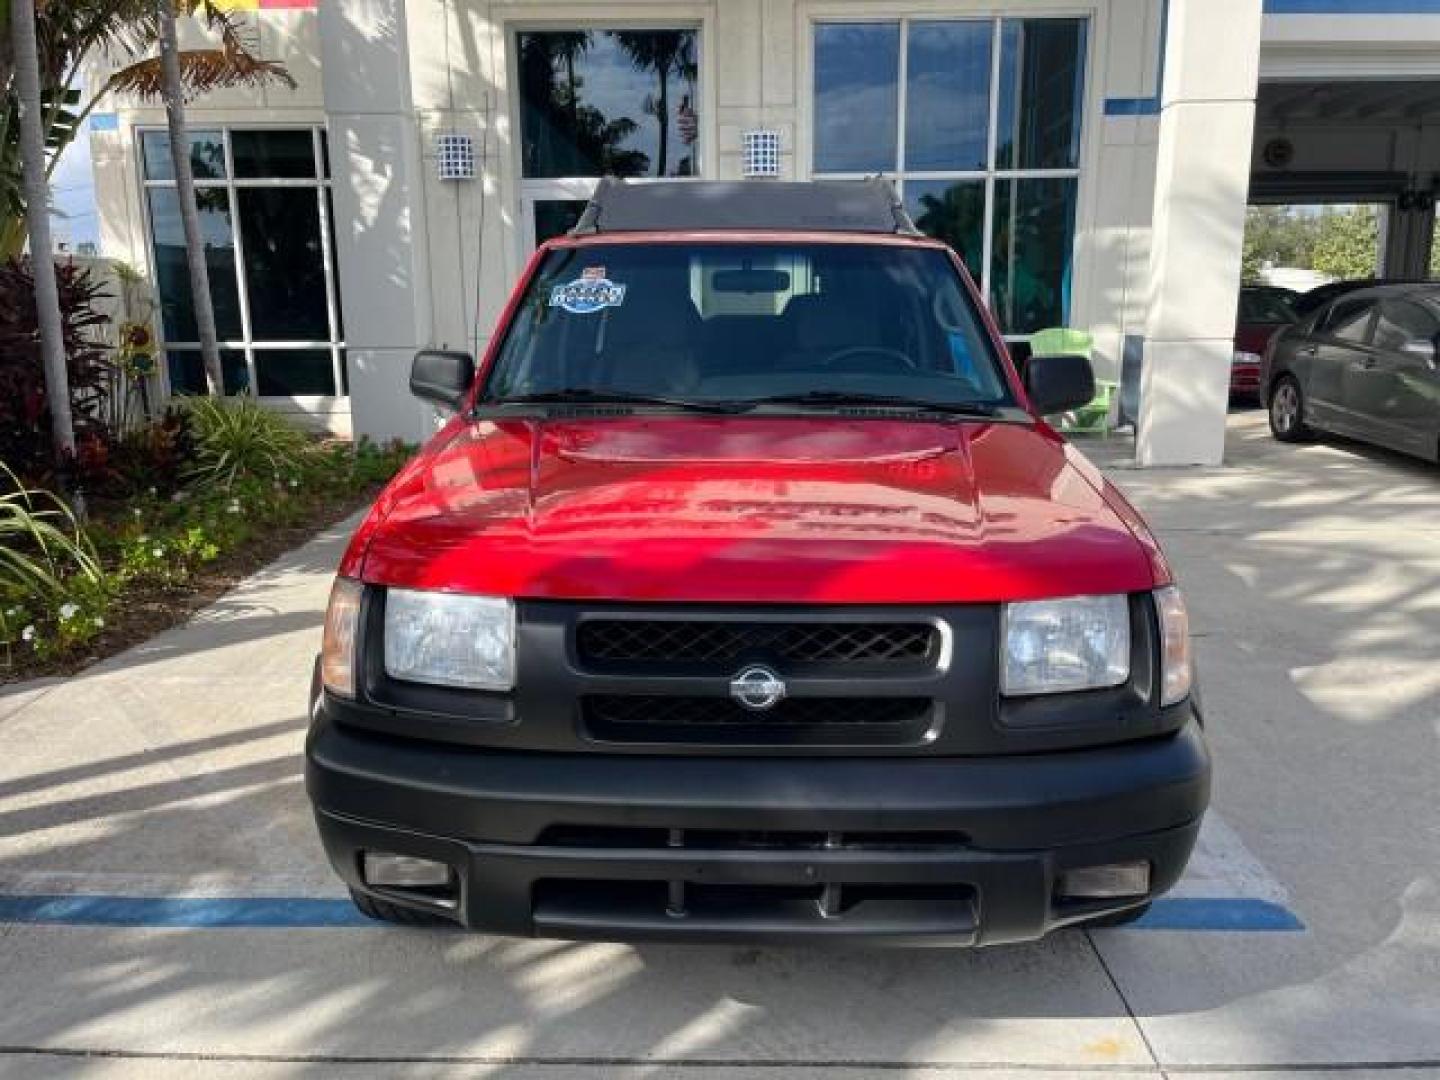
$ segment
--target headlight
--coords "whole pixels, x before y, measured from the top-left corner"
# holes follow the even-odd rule
[[[1179,588],[1172,585],[1156,591],[1154,595],[1161,627],[1162,687],[1161,704],[1166,706],[1176,704],[1187,696],[1192,688],[1193,674],[1187,607]]]
[[[346,578],[337,578],[332,587],[325,618],[322,647],[321,674],[323,686],[330,692],[347,697],[353,697],[355,692],[355,669],[356,631],[363,588],[360,582]]]
[[[1236,349],[1233,353],[1232,358],[1232,366],[1237,366],[1251,364],[1258,365],[1262,363],[1262,359],[1261,355],[1250,351]]]
[[[1123,594],[1011,603],[1004,606],[1001,690],[1007,696],[1046,694],[1122,685],[1129,676],[1130,652],[1130,624],[1128,599]]]
[[[389,589],[386,596],[384,626],[384,661],[386,673],[394,679],[473,689],[506,690],[513,688],[515,624],[513,603],[509,599],[437,592]]]

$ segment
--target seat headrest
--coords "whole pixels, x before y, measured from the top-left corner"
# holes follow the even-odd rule
[[[627,284],[626,296],[620,307],[612,310],[607,332],[609,341],[628,344],[646,344],[657,347],[674,348],[694,347],[701,323],[700,317],[691,299],[687,283],[678,285],[641,279]]]
[[[787,305],[785,314],[794,321],[796,347],[803,350],[832,350],[855,344],[872,344],[876,337],[873,321],[868,313],[868,305],[813,294],[794,297]]]

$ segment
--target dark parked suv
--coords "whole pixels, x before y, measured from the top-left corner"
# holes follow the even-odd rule
[[[468,355],[429,351],[416,357],[411,389],[455,414],[388,487],[351,542],[334,586],[312,696],[306,781],[328,856],[365,913],[395,921],[441,920],[508,934],[600,939],[809,940],[981,944],[1033,939],[1058,926],[1135,916],[1182,874],[1208,801],[1210,768],[1193,677],[1185,604],[1151,532],[1119,492],[1042,419],[1091,400],[1095,382],[1084,357],[1034,357],[1020,379],[956,254],[916,231],[885,182],[604,185],[572,235],[544,244],[526,269],[478,374]]]
[[[1440,284],[1409,283],[1370,287],[1343,293],[1298,324],[1281,330],[1271,340],[1264,358],[1262,378],[1272,432],[1278,440],[1290,442],[1305,439],[1319,429],[1379,444],[1433,461],[1440,460]]]

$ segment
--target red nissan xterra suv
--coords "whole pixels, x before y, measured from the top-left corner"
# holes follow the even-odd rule
[[[349,545],[332,592],[312,697],[306,780],[327,854],[364,913],[397,922],[449,921],[491,932],[564,938],[987,944],[1032,939],[1062,925],[1129,918],[1178,879],[1195,842],[1210,787],[1183,602],[1153,536],[1118,491],[1041,418],[1091,399],[1094,378],[1081,357],[1034,357],[1020,379],[957,256],[914,230],[886,181],[633,185],[605,181],[572,234],[542,245],[525,270],[478,372],[467,354],[425,351],[416,357],[410,387],[455,414],[387,488]]]

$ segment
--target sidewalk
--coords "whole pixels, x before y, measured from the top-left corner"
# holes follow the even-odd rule
[[[155,895],[342,895],[316,840],[299,770],[308,689],[330,578],[356,519],[334,528],[273,564],[190,620],[73,678],[23,686],[0,697],[0,893],[81,891],[99,875],[120,895]]]

